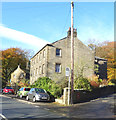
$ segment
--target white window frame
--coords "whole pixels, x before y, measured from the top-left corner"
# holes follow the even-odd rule
[[[56,48],[56,56],[61,56],[61,49],[60,48]],[[57,50],[59,50],[59,55],[57,55]]]
[[[61,63],[56,63],[55,66],[55,72],[57,73],[61,73]]]

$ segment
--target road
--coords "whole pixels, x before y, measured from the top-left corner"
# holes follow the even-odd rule
[[[50,120],[57,118],[63,120],[65,117],[66,119],[66,120],[70,118],[74,118],[77,120],[81,120],[85,119],[86,120],[87,118],[93,120],[95,117],[95,119],[99,119],[102,118],[103,120],[108,119],[108,120],[113,119],[116,117],[115,110],[115,102],[116,94],[112,94],[114,95],[106,96],[108,97],[99,98],[95,100],[93,100],[89,102],[76,104],[69,106],[62,106],[55,103],[48,103],[40,102],[34,103],[18,99],[12,99],[12,98],[5,95],[0,95],[1,98],[2,96],[2,101],[0,101],[0,107],[2,104],[2,115],[6,118],[7,118],[6,120],[10,118],[14,118],[14,120],[18,118],[25,118],[29,119],[40,118],[46,118]]]

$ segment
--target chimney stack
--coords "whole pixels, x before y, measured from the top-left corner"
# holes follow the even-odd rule
[[[67,33],[67,37],[70,37],[71,35],[71,27],[69,27],[69,29]],[[77,29],[73,29],[73,33],[74,37],[77,37]]]

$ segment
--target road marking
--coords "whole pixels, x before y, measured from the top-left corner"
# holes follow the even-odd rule
[[[34,106],[37,107],[41,107],[39,106]]]
[[[102,102],[108,102],[108,100],[102,100]]]
[[[48,110],[49,110],[51,109],[45,108],[43,109]]]
[[[67,115],[63,113],[62,115],[64,116],[68,116]]]
[[[0,116],[6,120],[8,120],[4,115],[0,114]]]

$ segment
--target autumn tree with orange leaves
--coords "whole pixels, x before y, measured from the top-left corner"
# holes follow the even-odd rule
[[[20,65],[22,69],[26,69],[26,62],[29,61],[29,51],[20,49],[21,48],[8,48],[10,49],[3,50],[1,51],[2,55],[1,57],[0,55],[0,60],[2,60],[2,64],[1,64],[2,66],[0,70],[2,77],[1,75],[2,79],[2,85],[3,87],[7,85],[6,84],[10,81],[11,73],[16,69],[18,65]]]
[[[108,80],[111,80],[116,79],[116,59],[115,58],[116,54],[116,50],[115,45],[116,47],[116,42],[104,42],[102,45],[97,47],[96,50],[96,56],[98,56],[104,58],[108,60],[107,63],[108,78]]]
[[[116,59],[115,58],[116,54],[116,50],[115,45],[116,47],[116,42],[111,42],[105,41],[105,42],[97,44],[98,45],[94,44],[89,44],[88,46],[93,50],[95,50],[95,56],[101,57],[102,58],[107,59],[107,67],[108,81],[112,81],[113,80],[116,84]]]

